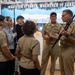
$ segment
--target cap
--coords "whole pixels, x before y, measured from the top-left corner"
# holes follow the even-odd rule
[[[50,16],[55,15],[57,16],[56,12],[51,12]]]
[[[16,20],[20,19],[21,18],[25,19],[24,18],[24,17],[20,15],[19,15]]]

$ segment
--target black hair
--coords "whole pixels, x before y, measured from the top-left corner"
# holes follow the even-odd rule
[[[65,12],[70,15],[73,16],[73,12],[69,9],[64,10],[62,11]]]
[[[4,21],[5,17],[2,15],[0,15],[0,21]]]
[[[51,12],[50,16],[54,15],[57,16],[56,12]]]
[[[36,30],[36,25],[33,21],[29,21],[27,20],[23,25],[23,30],[24,34],[26,34],[28,36],[33,35]]]
[[[21,18],[25,19],[24,18],[24,17],[20,15],[15,19],[17,20]]]
[[[8,21],[10,17],[11,16],[6,16],[6,21]]]

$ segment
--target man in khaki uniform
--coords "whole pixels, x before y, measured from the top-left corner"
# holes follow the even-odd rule
[[[0,75],[9,75],[9,59],[10,61],[15,59],[14,58],[14,57],[10,52],[8,48],[7,39],[6,35],[2,30],[2,28],[6,25],[6,21],[4,16],[0,15]]]
[[[54,12],[53,11],[50,15],[50,18],[51,22],[46,24],[43,28],[42,31],[42,35],[44,39],[44,44],[42,57],[41,70],[41,75],[45,75],[46,68],[48,63],[49,58],[51,55],[51,62],[50,75],[54,75],[55,67],[56,60],[59,54],[59,45],[57,44],[53,49],[51,48],[53,44],[57,38],[58,33],[60,32],[61,26],[56,22],[57,14]]]
[[[60,62],[61,75],[74,75],[74,67],[75,53],[75,22],[73,21],[69,27],[67,31],[63,30],[62,29],[62,33],[61,31],[62,36],[60,41],[61,45],[61,49],[59,57],[60,56],[59,58]],[[63,22],[69,23],[67,22],[72,18],[73,14],[73,12],[71,10],[67,9],[63,11],[62,14],[62,18]]]

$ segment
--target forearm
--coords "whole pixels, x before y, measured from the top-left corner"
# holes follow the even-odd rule
[[[41,36],[43,37],[44,40],[49,40],[51,38],[46,34]]]
[[[57,39],[58,37],[58,35],[54,35],[49,32],[47,32],[48,37],[51,39]]]
[[[40,70],[40,64],[38,59],[38,55],[33,55],[32,59],[34,63],[34,66]]]
[[[59,37],[57,36],[51,35],[52,40],[53,39],[57,39]]]
[[[67,40],[74,44],[75,44],[75,38],[69,35],[67,38]]]
[[[40,70],[41,66],[40,68],[40,64],[38,58],[35,62],[34,60],[34,66]]]
[[[13,60],[14,58],[14,57],[10,52],[7,46],[6,46],[2,48],[2,51],[4,55],[8,58],[10,59],[8,60]]]

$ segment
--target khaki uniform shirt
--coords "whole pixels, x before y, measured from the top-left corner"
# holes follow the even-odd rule
[[[74,44],[67,40],[68,39],[64,36],[62,36],[60,40],[62,41],[60,41],[61,45],[61,46],[68,47],[74,46]],[[69,35],[70,35],[75,38],[75,22],[72,22],[67,31],[68,31]]]
[[[42,30],[42,35],[45,35],[46,33],[46,31],[51,33],[51,34],[55,36],[59,34],[57,33],[59,33],[61,29],[61,25],[57,23],[54,24],[48,23],[46,24],[45,25]],[[56,41],[53,39],[47,39],[49,40],[45,40],[43,41],[47,43],[45,44],[52,44]]]
[[[0,28],[0,62],[3,62],[8,60],[8,58],[4,55],[2,51],[2,47],[8,46],[7,45],[7,40],[6,35],[2,30],[1,26]]]
[[[39,55],[40,53],[40,46],[39,41],[34,38],[33,36],[29,36],[29,37],[24,35],[24,36],[20,38],[17,44],[17,46],[16,51],[17,49],[20,53],[21,59],[20,57],[19,65],[27,69],[34,69],[35,68],[34,65],[32,58],[33,55]]]

